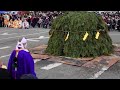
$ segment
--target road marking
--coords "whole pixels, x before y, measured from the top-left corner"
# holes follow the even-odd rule
[[[18,33],[14,33],[8,34],[8,32],[6,33],[0,34],[1,35],[13,35]]]
[[[8,35],[8,33],[2,33],[4,34],[0,34],[3,35]]]
[[[88,79],[96,79],[107,70],[108,70],[109,67],[104,66],[100,71],[94,74],[95,75]]]
[[[40,36],[38,39],[42,39],[49,38],[49,37]]]
[[[30,41],[39,42],[41,38],[42,39],[45,39],[50,37],[39,36],[41,37],[35,38],[30,38],[26,40]]]
[[[39,40],[27,39],[28,41],[32,41],[39,42]]]
[[[44,37],[45,36],[40,36],[39,39],[43,39]]]
[[[10,56],[12,54],[7,54],[9,55],[0,56],[0,58],[2,58]]]
[[[49,70],[55,67],[62,65],[62,63],[53,63],[55,64],[50,64],[46,66],[41,68],[42,69]]]
[[[48,37],[41,36],[37,38],[28,38],[30,39],[34,40],[32,39],[37,39],[37,40],[41,39],[50,38]]]
[[[36,62],[41,61],[41,59],[34,59],[34,63],[38,63]]]
[[[39,37],[39,39],[45,39],[50,37],[41,37],[43,38]]]
[[[7,47],[1,47],[0,49],[6,49],[11,47],[9,46],[5,46]]]
[[[0,39],[1,40],[9,39],[14,38],[22,37],[27,36],[39,34],[48,32],[47,30],[46,32],[36,33],[24,35],[19,36],[11,37]]]

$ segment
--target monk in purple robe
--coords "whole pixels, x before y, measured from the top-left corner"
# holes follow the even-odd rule
[[[11,74],[13,78],[18,79],[20,79],[21,76],[25,74],[31,74],[35,76],[36,76],[36,74],[34,70],[34,62],[32,57],[27,49],[25,49],[26,45],[26,39],[24,38],[20,41],[22,42],[18,42],[18,44],[16,46],[16,50],[12,50],[14,51],[12,52],[10,57],[9,60],[8,64],[8,68],[7,68],[9,73]]]

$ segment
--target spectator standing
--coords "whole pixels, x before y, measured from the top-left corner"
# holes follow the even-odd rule
[[[40,16],[39,19],[37,23],[38,27],[40,28],[42,25],[43,20],[42,20]]]

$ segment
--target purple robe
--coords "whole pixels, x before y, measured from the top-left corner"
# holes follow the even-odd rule
[[[12,76],[14,79],[16,76],[16,79],[20,79],[20,77],[24,74],[32,74],[36,76],[36,74],[34,70],[34,62],[32,57],[29,52],[27,52],[23,50],[19,51],[17,58],[18,62],[17,60],[18,68],[17,66],[17,71],[15,71],[15,68],[13,66],[14,62],[13,59],[15,58],[16,52],[15,50],[14,50],[11,55],[8,63],[8,71]]]

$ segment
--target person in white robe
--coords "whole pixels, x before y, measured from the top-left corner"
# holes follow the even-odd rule
[[[27,20],[24,20],[22,24],[22,27],[25,29],[29,29],[29,22],[28,24]]]

